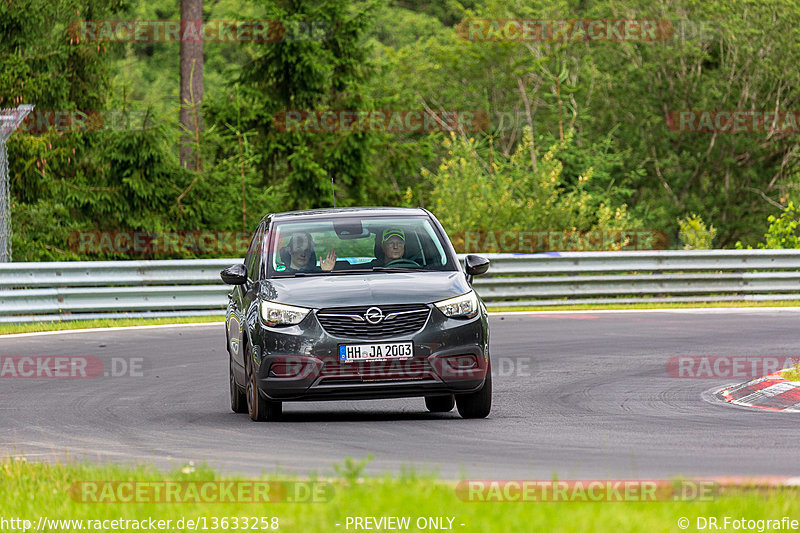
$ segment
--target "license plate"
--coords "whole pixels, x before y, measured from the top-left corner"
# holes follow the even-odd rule
[[[403,343],[363,344],[353,345],[340,345],[339,350],[340,362],[369,361],[381,361],[391,359],[401,359],[413,357],[413,342],[405,342]]]

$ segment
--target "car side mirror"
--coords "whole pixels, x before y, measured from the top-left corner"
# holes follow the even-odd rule
[[[247,281],[247,272],[244,264],[236,264],[221,271],[220,276],[223,282],[230,285],[244,285]]]
[[[486,273],[490,265],[489,259],[479,255],[470,254],[465,257],[465,265],[467,276],[476,276]]]

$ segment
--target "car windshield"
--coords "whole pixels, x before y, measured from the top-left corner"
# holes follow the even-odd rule
[[[433,271],[450,271],[457,270],[454,258],[427,217],[339,217],[299,222],[273,222],[272,243],[266,254],[264,263],[268,266],[268,277],[287,277],[309,275],[327,275],[374,272]]]

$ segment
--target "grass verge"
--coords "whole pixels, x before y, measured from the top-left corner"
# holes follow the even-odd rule
[[[243,480],[245,478],[223,477],[210,469],[188,465],[163,473],[148,466],[130,467],[81,463],[55,464],[32,463],[18,457],[0,461],[0,498],[1,520],[18,519],[31,521],[34,530],[42,516],[48,520],[40,531],[61,531],[112,530],[111,520],[171,520],[169,531],[194,531],[186,522],[191,519],[200,525],[197,530],[232,531],[235,517],[241,530],[242,519],[247,518],[249,527],[253,524],[252,517],[265,517],[268,529],[260,519],[255,530],[277,530],[291,532],[321,532],[354,530],[353,524],[346,528],[348,517],[410,517],[409,531],[418,531],[417,519],[444,516],[443,525],[452,517],[452,530],[467,532],[513,531],[610,532],[644,531],[651,532],[681,531],[681,520],[688,520],[689,530],[697,530],[698,518],[715,517],[720,525],[725,517],[750,520],[779,520],[783,517],[800,519],[800,500],[797,488],[783,489],[737,490],[720,494],[702,501],[634,502],[485,503],[464,501],[458,497],[454,484],[408,471],[399,477],[361,478],[362,462],[347,461],[335,480],[321,480],[313,477],[294,481],[317,481],[328,485],[328,497],[320,503],[185,503],[155,503],[140,501],[133,503],[87,503],[80,493],[83,482],[161,482],[166,481],[199,482],[215,480]],[[290,478],[273,474],[259,479],[285,480]],[[115,531],[138,530],[128,525]],[[70,520],[74,522],[57,524],[52,520]],[[4,531],[10,530],[7,522],[0,526]],[[118,495],[133,494],[116,489]],[[227,517],[226,526],[222,525],[221,517]],[[184,527],[176,527],[182,518]]]
[[[781,373],[781,375],[784,379],[792,381],[800,381],[800,358],[795,361],[795,366],[784,370]]]
[[[0,335],[7,334],[66,330],[133,326],[178,324],[206,322],[225,322],[225,314],[208,316],[151,318],[111,319],[81,320],[54,322],[38,322],[18,324],[0,324]]]

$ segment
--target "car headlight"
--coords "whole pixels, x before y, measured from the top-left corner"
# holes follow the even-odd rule
[[[477,315],[479,308],[478,299],[474,290],[460,296],[440,301],[435,303],[436,307],[444,314],[448,317],[455,318],[471,318]]]
[[[276,326],[293,325],[299,324],[306,316],[309,313],[310,309],[292,306],[269,301],[262,301],[260,306],[262,319],[266,325],[272,327]]]

